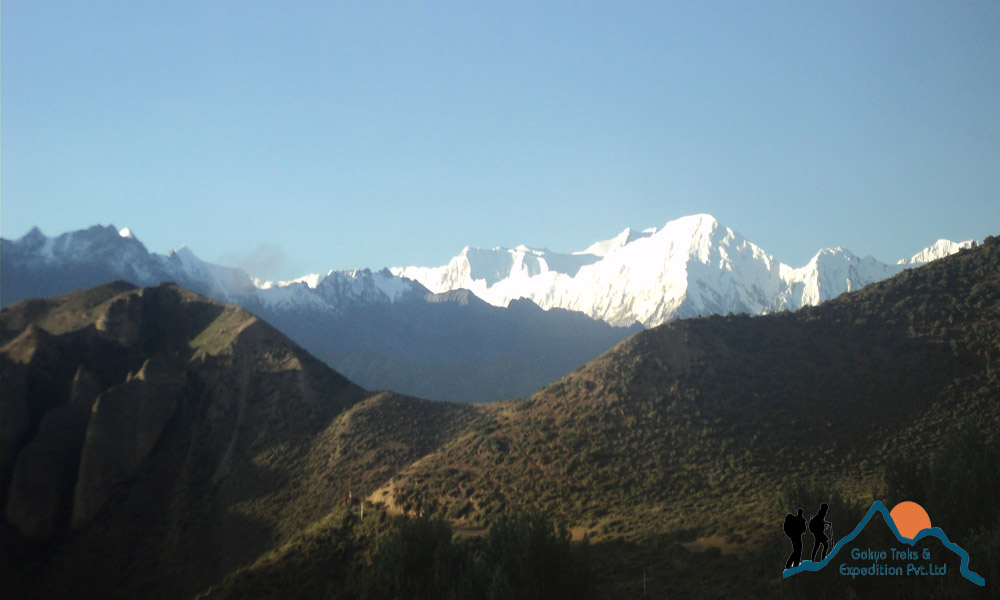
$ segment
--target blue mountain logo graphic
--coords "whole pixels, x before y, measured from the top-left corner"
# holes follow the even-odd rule
[[[938,527],[932,527],[921,530],[915,537],[911,538],[904,537],[899,531],[888,510],[881,501],[876,500],[863,518],[852,532],[839,540],[823,560],[815,562],[803,560],[799,565],[783,570],[783,578],[787,578],[803,571],[818,571],[828,565],[842,548],[854,540],[862,531],[876,513],[881,513],[887,525],[900,543],[912,546],[926,537],[934,537],[960,558],[960,571],[962,576],[979,586],[985,586],[985,578],[970,570],[968,565],[970,559],[968,553],[958,545],[950,541],[942,529]]]

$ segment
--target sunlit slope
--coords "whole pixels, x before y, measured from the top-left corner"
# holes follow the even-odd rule
[[[945,428],[968,419],[996,428],[1000,346],[1000,244],[992,238],[980,248],[965,251],[815,307],[763,317],[716,317],[678,321],[638,334],[596,360],[524,401],[493,406],[490,418],[472,432],[403,472],[372,498],[389,506],[478,520],[514,506],[541,508],[595,536],[636,538],[671,531],[723,532],[742,545],[753,546],[753,538],[770,523],[774,499],[789,485],[806,482],[836,486],[850,495],[866,496],[879,486],[885,458],[904,450],[911,454],[934,448]]]

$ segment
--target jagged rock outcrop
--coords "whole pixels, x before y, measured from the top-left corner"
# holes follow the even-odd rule
[[[311,468],[326,451],[311,457],[309,440],[320,434],[338,414],[362,400],[367,393],[314,358],[268,324],[241,308],[216,302],[171,284],[142,289],[118,282],[47,300],[27,300],[3,309],[0,327],[5,343],[0,350],[0,579],[12,597],[66,597],[81,592],[86,597],[136,597],[153,588],[168,597],[190,597],[278,543],[304,524],[327,513],[354,484],[333,480],[325,469]],[[7,558],[23,554],[25,548],[47,548],[53,556],[40,559],[49,576],[34,580],[29,573],[10,584]],[[115,578],[93,578],[94,572],[117,573]]]
[[[129,295],[115,299],[110,304],[105,312],[97,319],[95,327],[103,336],[125,346],[132,345],[138,341],[139,331],[143,325],[142,304],[142,297],[138,295]]]
[[[51,409],[45,414],[38,432],[19,453],[13,474],[6,510],[8,520],[25,536],[38,539],[50,537],[66,519],[72,496],[72,483],[75,478],[83,436],[87,426],[88,414],[79,407],[68,404]]]
[[[27,434],[28,426],[28,415],[26,401],[24,369],[22,365],[13,364],[3,370],[3,375],[0,379],[0,396],[3,400],[0,404],[0,503],[6,498],[11,475],[14,469],[18,450]]]
[[[55,347],[54,336],[33,324],[29,325],[1,348],[3,358],[0,370],[0,451],[0,501],[7,498],[19,451],[29,438],[33,428],[37,427],[39,418],[33,418],[32,412],[38,413],[45,408],[47,398],[52,392],[50,379],[47,375],[48,367],[51,363],[58,360],[58,352]],[[35,406],[29,406],[29,397],[34,399]]]
[[[164,357],[157,356],[146,360],[140,371],[125,382],[106,391],[98,397],[91,411],[79,464],[78,478],[73,495],[72,526],[77,529],[88,523],[115,491],[117,486],[132,476],[155,445],[165,425],[176,410],[186,379],[184,371]]]
[[[6,516],[10,523],[25,536],[37,539],[49,538],[68,521],[79,460],[92,406],[103,387],[93,373],[81,365],[75,373],[68,403],[51,409],[43,416],[38,432],[16,456],[6,508]]]

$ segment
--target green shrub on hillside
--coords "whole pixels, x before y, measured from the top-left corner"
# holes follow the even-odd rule
[[[950,431],[943,441],[939,450],[932,456],[896,456],[886,467],[884,478],[890,507],[899,501],[910,500],[922,505],[931,517],[932,525],[941,526],[952,539],[960,539],[980,530],[994,528],[999,520],[996,508],[1000,500],[1000,439],[988,440],[984,432],[973,422]]]
[[[519,599],[584,599],[593,597],[593,585],[587,545],[573,545],[565,530],[556,529],[543,517],[535,515],[501,516],[492,526],[488,534],[480,538],[455,539],[450,525],[439,519],[397,517],[388,533],[379,540],[370,564],[366,565],[345,585],[331,592],[331,598],[346,600],[350,598],[381,599],[433,599],[484,598],[492,600]]]

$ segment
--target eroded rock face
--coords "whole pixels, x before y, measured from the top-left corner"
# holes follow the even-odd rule
[[[75,374],[69,403],[51,409],[44,415],[38,432],[17,455],[6,506],[6,515],[9,522],[25,536],[36,539],[43,539],[51,536],[62,526],[68,523],[76,474],[92,406],[101,390],[101,383],[82,365]]]
[[[138,371],[124,382],[108,389],[84,366],[77,367],[67,399],[44,412],[36,429],[32,426],[27,403],[25,364],[7,363],[0,389],[5,400],[0,404],[0,492],[6,520],[22,534],[33,539],[45,539],[67,526],[79,527],[89,522],[111,496],[118,485],[130,477],[156,445],[165,425],[176,410],[187,378],[185,369],[179,361],[166,355],[157,355],[146,360]]]
[[[7,365],[0,379],[0,411],[0,505],[6,499],[10,478],[15,467],[18,450],[28,433],[29,421],[25,390],[26,377],[22,365]]]
[[[4,343],[0,351],[0,497],[0,518],[28,538],[43,539],[90,521],[123,482],[129,480],[157,444],[168,421],[176,411],[188,380],[186,365],[192,351],[189,342],[225,308],[168,285],[143,291],[112,285],[81,292],[72,298],[49,301],[29,301],[3,310]]]
[[[14,589],[14,596],[63,597],[68,591],[88,597],[140,597],[151,589],[171,597],[191,597],[286,538],[302,524],[323,516],[342,496],[340,484],[321,473],[305,482],[311,442],[340,411],[362,400],[366,393],[298,348],[276,330],[240,308],[218,304],[171,285],[138,291],[117,285],[86,290],[59,299],[21,303],[4,309],[0,328],[7,343],[0,350],[0,430],[10,430],[9,467],[0,484],[14,488],[0,500],[0,563],[8,545],[14,557],[22,548],[53,548],[59,556],[38,575],[20,574],[14,584],[5,579],[0,589]],[[26,333],[21,345],[13,347],[14,338]],[[93,578],[93,573],[113,573],[118,576]],[[18,594],[17,584],[31,594]],[[19,369],[23,376],[7,378]]]
[[[146,361],[139,373],[127,381],[104,392],[97,398],[90,415],[80,460],[79,473],[73,496],[72,527],[79,528],[89,522],[112,495],[119,484],[131,477],[156,444],[165,426],[177,408],[186,379],[185,372],[165,358],[155,357]]]
[[[88,415],[92,409],[94,403],[104,387],[92,372],[81,365],[77,370],[74,377],[69,402],[70,405],[81,410]]]
[[[66,519],[72,492],[72,483],[79,459],[80,448],[88,417],[86,413],[68,404],[53,409],[46,413],[38,433],[19,453],[11,482],[11,487],[6,508],[8,520],[25,536],[38,539],[50,537]]]
[[[19,452],[32,436],[40,421],[39,407],[43,408],[58,385],[52,382],[56,378],[51,366],[60,359],[58,344],[54,336],[33,324],[29,324],[26,328],[2,346],[0,365],[0,445],[0,505],[4,504],[8,495]]]
[[[107,309],[98,319],[95,324],[97,331],[101,332],[106,338],[115,340],[123,346],[133,345],[138,339],[143,325],[142,310],[142,291],[135,294],[125,295],[114,300]]]

